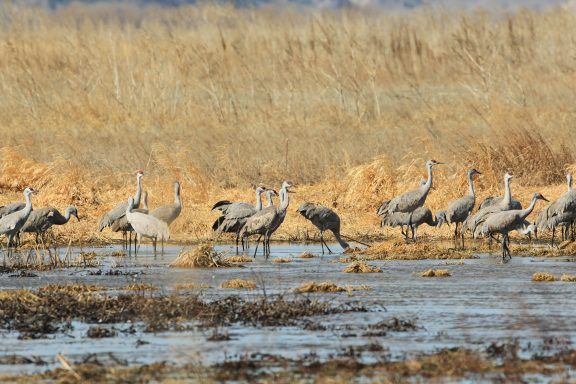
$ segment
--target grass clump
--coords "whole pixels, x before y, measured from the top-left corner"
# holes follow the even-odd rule
[[[287,258],[279,257],[278,258],[274,258],[273,261],[275,263],[281,264],[282,263],[289,263],[295,261],[291,258]]]
[[[215,251],[212,245],[208,244],[200,244],[199,246],[189,251],[183,249],[175,260],[170,263],[170,267],[183,268],[214,268],[231,267],[234,265],[222,258],[222,254]]]
[[[574,275],[562,274],[559,280],[565,282],[576,282],[576,275]]]
[[[257,288],[257,286],[253,281],[241,279],[234,279],[230,280],[226,280],[220,284],[220,288],[231,289],[249,289],[251,290]]]
[[[449,271],[445,269],[430,269],[420,273],[418,274],[422,277],[450,277],[451,275]]]
[[[195,283],[180,283],[182,284],[177,284],[175,285],[175,289],[206,289],[210,288],[210,285],[203,283],[199,284]]]
[[[151,284],[147,283],[133,283],[135,284],[130,284],[120,289],[130,291],[154,291],[159,289],[159,288]]]
[[[345,292],[349,293],[353,291],[366,290],[371,290],[371,288],[365,285],[357,286],[349,286],[351,285],[343,286],[339,286],[331,281],[326,281],[319,283],[313,282],[315,281],[311,281],[302,284],[301,286],[294,289],[295,292],[300,293],[325,292],[330,293]]]
[[[532,281],[538,281],[536,282],[546,281],[550,282],[551,281],[556,281],[557,279],[555,276],[547,272],[535,272],[532,276]]]
[[[316,255],[310,252],[303,252],[303,253],[296,257],[299,257],[297,258],[307,259],[316,257]]]
[[[448,249],[430,242],[425,242],[407,243],[403,240],[394,240],[392,241],[385,241],[377,243],[365,249],[361,252],[364,256],[364,260],[412,260],[435,259],[456,259],[473,258],[475,257],[470,250],[458,250]]]
[[[229,263],[242,263],[253,262],[253,258],[252,258],[248,256],[242,255],[240,256],[232,256],[226,257],[224,258],[224,262]]]
[[[364,261],[355,261],[346,267],[343,271],[346,273],[378,273],[383,271],[380,267],[366,264]]]

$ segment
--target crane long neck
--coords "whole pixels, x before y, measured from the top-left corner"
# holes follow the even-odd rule
[[[70,209],[66,209],[64,217],[64,224],[68,222],[70,220],[71,216],[71,211]]]
[[[138,208],[140,204],[141,196],[142,192],[141,181],[141,176],[138,176],[137,179],[137,188],[136,193],[134,197],[133,207],[136,208]]]
[[[470,173],[468,174],[469,192],[469,196],[473,198],[475,198],[475,192],[473,184],[473,177],[472,173]]]
[[[568,192],[571,192],[572,190],[572,176],[570,176],[572,175],[568,176],[567,180]]]
[[[510,180],[508,177],[505,181],[505,193],[503,202],[506,206],[510,206],[511,202],[511,197]]]
[[[289,194],[287,190],[287,187],[283,187],[280,192],[281,201],[279,209],[280,211],[284,212],[287,210],[289,203]]]
[[[272,196],[273,192],[272,191],[268,191],[266,195],[267,195],[267,207],[269,207],[273,205]]]
[[[28,193],[29,194],[25,194],[25,199],[26,203],[24,208],[24,212],[25,214],[29,214],[32,210],[32,204],[30,194]]]
[[[180,188],[180,186],[178,183],[175,188],[175,205],[177,206],[181,206]]]
[[[148,196],[147,192],[144,192],[143,197],[143,208],[147,210],[149,209],[148,207],[147,196]]]
[[[534,197],[533,197],[530,204],[526,209],[522,210],[520,215],[522,219],[526,218],[532,212],[535,207],[535,206],[537,199]]]
[[[336,239],[340,245],[343,249],[346,249],[350,247],[348,243],[341,238],[339,231],[336,231],[334,230],[332,231]]]
[[[433,180],[433,178],[432,165],[428,165],[427,168],[428,178],[426,182],[423,187],[427,191],[431,188]]]
[[[256,211],[258,211],[262,210],[262,203],[261,192],[262,191],[258,190],[256,192],[256,207],[255,205]]]

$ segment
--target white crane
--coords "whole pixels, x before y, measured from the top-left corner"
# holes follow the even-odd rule
[[[31,194],[35,193],[35,190],[31,187],[27,187],[23,192],[26,202],[24,208],[6,215],[0,219],[0,234],[3,234],[7,236],[7,247],[9,250],[9,256],[11,253],[11,248],[13,244],[14,237],[26,222],[32,210]]]
[[[143,236],[144,237],[148,237],[152,239],[154,251],[154,256],[156,256],[156,248],[157,240],[167,241],[169,238],[169,232],[168,225],[164,222],[150,215],[138,212],[133,212],[133,197],[129,197],[126,212],[126,216],[133,229],[137,234],[136,239],[136,243],[140,243]],[[136,255],[139,246],[136,247]]]

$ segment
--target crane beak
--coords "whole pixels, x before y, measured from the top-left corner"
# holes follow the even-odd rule
[[[74,215],[77,219],[78,222],[80,222],[80,219],[78,214],[74,214]]]
[[[547,200],[544,196],[542,196],[542,200],[547,201],[545,202],[549,202],[548,198]]]

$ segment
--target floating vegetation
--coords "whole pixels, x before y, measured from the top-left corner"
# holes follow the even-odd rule
[[[363,261],[355,261],[346,267],[343,271],[343,272],[350,273],[375,273],[382,272],[382,269],[378,266],[369,265],[367,264]]]
[[[115,257],[121,257],[126,256],[126,253],[122,251],[112,251],[110,254],[110,256]]]
[[[358,286],[349,286],[351,285],[343,286],[339,286],[332,282],[328,281],[317,283],[313,281],[304,283],[299,287],[293,290],[298,293],[323,292],[331,292],[329,293],[338,292],[348,292],[366,290],[372,290],[369,286],[364,285]]]
[[[557,279],[555,276],[549,273],[545,272],[535,272],[532,276],[532,281],[538,281],[536,282],[546,281],[548,282],[552,281],[556,281]]]
[[[235,265],[224,260],[221,253],[215,251],[212,245],[208,244],[201,244],[191,250],[182,250],[176,259],[170,263],[170,267],[183,268],[216,268],[231,267]]]
[[[210,285],[203,283],[199,284],[195,283],[183,283],[181,284],[176,284],[175,289],[206,289],[211,288]]]
[[[244,263],[251,262],[255,261],[251,257],[244,255],[240,255],[242,256],[232,256],[226,257],[222,260],[227,263]]]
[[[231,289],[253,289],[257,288],[257,286],[253,281],[241,279],[233,279],[231,280],[227,280],[223,282],[220,284],[220,288]]]
[[[448,269],[430,269],[423,272],[418,273],[422,277],[450,277],[451,275]]]
[[[411,260],[434,259],[454,259],[477,258],[473,254],[471,250],[455,250],[451,248],[440,248],[437,244],[426,242],[407,243],[403,240],[395,240],[376,243],[360,252],[361,254],[365,255],[364,260]]]
[[[565,282],[576,282],[576,275],[574,275],[562,274],[559,280]]]
[[[307,259],[316,257],[316,255],[310,252],[304,252],[298,256],[296,257],[303,259]]]
[[[277,257],[278,258],[274,258],[273,261],[275,263],[289,263],[294,261],[294,259],[293,258],[289,258]]]
[[[159,289],[159,288],[151,284],[147,283],[133,283],[135,284],[130,284],[124,287],[120,288],[121,290],[132,291],[154,291]]]

